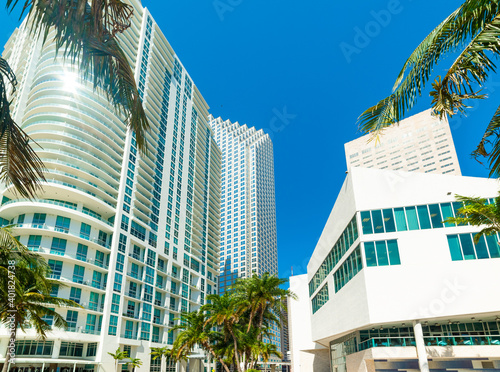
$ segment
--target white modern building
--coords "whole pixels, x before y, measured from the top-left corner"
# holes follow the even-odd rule
[[[288,297],[288,315],[292,371],[312,371],[316,372],[329,371],[329,355],[328,348],[312,341],[311,326],[311,307],[309,299],[308,286],[308,274],[303,274],[290,277],[289,283],[291,291],[297,296],[297,300]]]
[[[481,238],[477,243],[472,242],[478,227],[460,226],[442,221],[453,215],[461,205],[455,201],[455,194],[491,198],[498,196],[499,180],[446,175],[414,173],[351,167],[308,265],[308,292],[307,301],[311,311],[311,341],[330,349],[330,371],[347,371],[351,372],[400,370],[443,371],[500,369],[500,298],[496,295],[500,278],[500,259],[499,238],[496,234]],[[310,366],[299,371],[324,371]]]
[[[215,139],[222,152],[221,205],[221,235],[219,293],[223,294],[236,278],[245,278],[265,273],[278,274],[274,173],[273,147],[271,139],[261,130],[218,118],[209,117]],[[265,341],[276,345],[280,349],[281,332],[278,326],[274,324],[271,338]],[[277,358],[272,358],[271,362],[277,362]]]
[[[221,156],[208,121],[208,106],[149,12],[136,0],[130,0],[134,12],[130,27],[120,40],[135,75],[151,128],[146,137],[148,149],[146,156],[139,152],[133,134],[127,130],[125,118],[116,112],[101,91],[94,91],[91,82],[81,80],[75,67],[56,54],[50,33],[46,45],[31,39],[25,23],[12,34],[3,54],[17,75],[19,85],[12,106],[15,120],[40,145],[34,149],[45,164],[47,182],[35,200],[21,200],[10,186],[3,190],[0,217],[18,225],[16,232],[21,242],[48,260],[54,278],[65,284],[54,291],[54,295],[72,299],[84,308],[60,309],[68,324],[67,330],[54,329],[43,342],[33,332],[19,333],[16,348],[16,371],[45,367],[49,371],[86,371],[115,372],[115,362],[108,352],[114,352],[119,347],[143,362],[140,371],[175,371],[186,367],[151,360],[151,347],[171,346],[177,334],[172,330],[181,311],[194,310],[203,304],[207,295],[216,292],[216,279],[219,269],[220,189]],[[0,364],[5,356],[8,341],[7,329],[0,331]],[[193,371],[205,356],[197,353],[189,363]]]
[[[446,118],[442,120],[432,115],[432,110],[426,110],[391,126],[382,131],[378,139],[374,139],[372,135],[368,134],[345,144],[345,150],[347,167],[348,171],[353,167],[359,167],[410,171],[408,172],[436,173],[461,175],[459,164],[449,124]]]

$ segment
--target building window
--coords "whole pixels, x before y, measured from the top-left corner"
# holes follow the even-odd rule
[[[69,299],[76,302],[76,303],[80,304],[81,294],[82,290],[79,288],[72,287],[71,286]]]
[[[444,222],[447,218],[455,216],[457,211],[463,204],[459,202],[447,203],[424,205],[403,207],[391,209],[366,211],[360,212],[363,234],[367,235],[377,233],[426,229],[457,226],[454,223]]]
[[[361,251],[359,245],[346,259],[342,265],[333,274],[334,278],[335,292],[337,292],[351,280],[363,267],[361,256]]]
[[[61,261],[52,260],[48,260],[48,264],[51,270],[50,278],[53,279],[60,279],[63,265],[63,262]]]
[[[21,356],[51,356],[52,354],[54,342],[52,341],[45,341],[23,340],[19,340],[15,342],[16,351],[15,349],[16,355]]]
[[[447,238],[452,261],[495,258],[500,258],[500,248],[498,243],[499,239],[497,234],[492,235],[482,236],[478,239],[477,243],[474,242],[474,238],[477,234],[469,234],[448,235]]]
[[[312,299],[312,310],[313,314],[319,310],[329,299],[328,286],[328,284],[325,284]]]
[[[67,323],[67,330],[71,331],[75,331],[76,329],[78,316],[78,312],[70,310],[68,310],[67,313],[66,321]]]
[[[81,223],[80,233],[80,237],[84,239],[89,240],[90,238],[91,226],[87,224],[83,223]]]
[[[76,257],[77,259],[82,261],[86,261],[87,259],[88,246],[82,244],[78,244],[77,249]]]
[[[116,336],[117,332],[118,317],[113,315],[111,315],[110,318],[110,322],[108,331],[108,335]]]
[[[86,355],[87,357],[91,357],[96,356],[97,347],[97,343],[89,343],[87,346],[87,351]]]
[[[73,278],[73,282],[81,284],[83,283],[84,277],[85,268],[81,266],[77,265],[74,266]]]
[[[50,253],[52,254],[59,255],[63,256],[65,253],[67,240],[65,239],[53,238],[52,242],[51,247]]]
[[[69,232],[70,220],[70,218],[59,216],[58,215],[56,219],[55,230],[57,231],[67,233]]]
[[[398,247],[397,240],[385,240],[383,241],[369,242],[365,242],[364,244],[366,263],[367,267],[378,266],[397,265],[401,265]]]
[[[320,285],[326,278],[326,277],[333,269],[343,256],[357,239],[358,237],[358,230],[355,216],[353,218],[343,232],[315,274],[309,284],[309,295],[311,296]],[[256,258],[252,258],[252,262],[256,262]],[[252,267],[256,267],[256,263],[252,263]]]

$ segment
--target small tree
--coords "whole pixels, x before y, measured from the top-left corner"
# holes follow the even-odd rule
[[[151,348],[151,351],[152,359],[155,360],[159,358],[162,362],[164,356],[167,360],[168,357],[172,356],[172,350],[167,347],[169,346],[165,346],[161,348]]]
[[[24,331],[27,326],[32,326],[40,338],[45,339],[46,333],[52,329],[52,325],[46,321],[51,318],[54,326],[61,328],[68,326],[66,320],[50,306],[59,307],[81,307],[78,304],[71,300],[51,296],[51,291],[53,286],[58,284],[58,282],[47,278],[48,271],[46,266],[33,266],[24,261],[20,263],[16,263],[15,270],[5,276],[5,269],[9,272],[9,267],[2,266],[2,276],[0,281],[4,282],[0,289],[0,296],[3,300],[0,305],[0,320],[8,329],[12,329],[11,338],[15,343],[18,328]],[[7,353],[3,367],[2,372],[7,371],[11,353]],[[14,297],[9,297],[9,291],[14,291]]]
[[[120,350],[120,348],[119,346],[115,352],[115,353],[108,352],[108,354],[112,356],[114,358],[115,362],[115,371],[119,372],[118,371],[118,365],[119,361],[124,359],[128,358],[128,353],[129,352]]]
[[[142,365],[142,361],[138,358],[130,358],[130,361],[125,364],[128,366],[132,366],[132,372],[134,372],[136,367],[138,367]]]

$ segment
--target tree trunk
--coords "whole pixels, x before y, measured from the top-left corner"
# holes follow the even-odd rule
[[[231,327],[228,327],[228,329],[230,333],[233,338],[234,346],[234,351],[236,368],[238,372],[242,372],[241,369],[240,363],[240,359],[237,347],[238,347],[237,340]]]
[[[226,372],[230,372],[230,370],[228,366],[223,362],[222,358],[218,357],[215,353],[210,345],[210,344],[206,343],[205,346],[208,350],[213,356],[213,357],[221,363],[223,367],[226,371]],[[216,367],[216,365],[214,369],[215,371]],[[208,372],[212,372],[210,370]],[[210,368],[210,366],[209,365],[209,370]]]
[[[249,322],[247,330],[247,333],[251,331],[250,330],[252,325],[253,319],[255,315],[255,312],[252,308],[252,310],[249,317]]]
[[[264,313],[265,312],[265,308],[261,308],[261,311],[259,315],[258,328],[261,329],[262,329]],[[262,333],[261,331],[258,335],[258,340],[261,341],[262,339]]]

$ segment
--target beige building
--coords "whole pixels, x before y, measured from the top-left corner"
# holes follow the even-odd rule
[[[388,128],[382,132],[378,140],[372,139],[372,135],[368,134],[345,144],[346,161],[348,170],[352,167],[359,167],[398,170],[413,172],[461,175],[459,164],[450,128],[447,119],[442,120],[431,115],[431,110],[427,110],[406,119]]]

